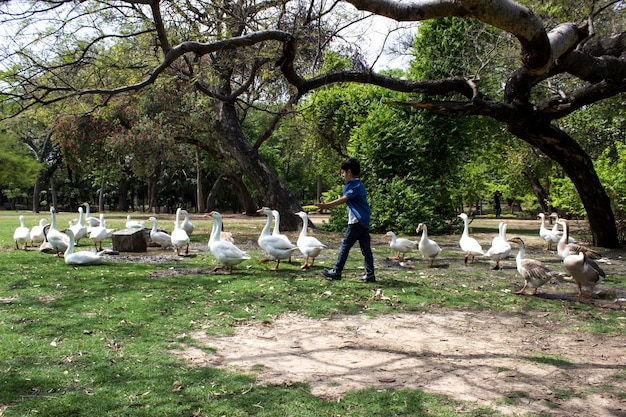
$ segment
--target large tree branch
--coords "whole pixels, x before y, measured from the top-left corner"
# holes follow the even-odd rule
[[[411,2],[395,0],[345,0],[360,10],[365,10],[400,21],[419,21],[451,16],[462,17],[470,17],[484,22],[514,35],[521,44],[521,59],[523,64],[529,71],[534,72],[544,73],[551,62],[550,44],[542,21],[529,9],[519,4],[509,0],[494,1],[490,0],[416,0]]]

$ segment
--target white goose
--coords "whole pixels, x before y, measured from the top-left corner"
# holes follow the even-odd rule
[[[321,253],[322,249],[328,247],[322,243],[316,238],[312,236],[308,236],[308,217],[307,213],[303,211],[300,211],[296,213],[303,221],[303,225],[296,243],[299,249],[306,258],[304,264],[300,269],[307,269],[313,266],[316,257]],[[310,264],[308,263],[309,257],[313,259]]]
[[[158,230],[158,223],[157,219],[153,216],[152,216],[147,219],[153,223],[152,228],[150,232],[150,237],[153,242],[158,245],[163,249],[167,249],[167,248],[172,246],[171,236],[165,232]]]
[[[576,282],[578,287],[578,297],[583,296],[582,286],[584,285],[589,287],[590,292],[589,297],[593,299],[593,290],[595,286],[603,281],[606,277],[605,272],[598,266],[596,262],[588,258],[585,252],[578,252],[580,253],[568,255],[563,261],[563,265],[565,268]]]
[[[97,226],[91,226],[89,232],[89,238],[93,243],[96,251],[102,251],[102,241],[107,238],[107,231],[104,218],[104,214],[100,212],[100,218]]]
[[[90,265],[99,264],[103,262],[102,256],[104,253],[104,251],[96,253],[92,252],[89,250],[74,252],[74,246],[75,244],[73,231],[69,228],[66,232],[69,239],[69,243],[67,248],[64,254],[64,260],[67,265]]]
[[[221,214],[218,212],[214,211],[209,214],[213,221],[213,224],[208,246],[211,252],[215,257],[223,266],[224,269],[232,274],[233,266],[252,258],[244,251],[243,251],[231,242],[226,240],[221,240],[221,233],[223,225]],[[212,272],[216,271],[223,267],[215,267]]]
[[[429,259],[429,267],[432,267],[435,259],[441,251],[441,249],[438,244],[434,241],[428,238],[428,233],[426,224],[422,223],[419,223],[416,229],[416,233],[423,233],[418,244],[418,249],[422,256]]]
[[[463,220],[464,224],[464,229],[461,237],[459,241],[459,245],[465,253],[465,263],[467,264],[469,256],[471,256],[471,264],[473,264],[476,256],[480,256],[484,255],[483,249],[477,240],[469,236],[468,227],[468,216],[464,213],[462,213],[457,216]]]
[[[92,217],[90,211],[90,204],[86,202],[82,204],[84,204],[86,208],[85,211],[85,225],[89,228],[94,227],[101,226],[101,221],[96,218]]]
[[[546,241],[547,245],[545,249],[548,250],[552,250],[552,245],[558,242],[560,238],[558,234],[558,229],[555,233],[554,229],[552,230],[546,228],[545,213],[539,213],[538,216],[541,220],[539,232],[540,237],[541,237]]]
[[[19,215],[20,226],[15,229],[13,236],[16,245],[16,249],[20,249],[19,245],[24,245],[24,250],[26,250],[28,245],[28,241],[30,240],[30,229],[25,226],[24,215]]]
[[[532,292],[528,295],[535,296],[538,288],[543,285],[553,277],[556,273],[550,269],[541,262],[537,260],[525,258],[525,245],[522,239],[518,237],[514,237],[510,241],[518,244],[520,248],[516,258],[516,264],[518,273],[524,278],[525,282],[521,290],[513,293],[518,294],[524,294],[527,288],[531,288]]]
[[[405,238],[398,238],[393,231],[389,231],[385,234],[391,237],[391,240],[389,246],[398,253],[394,258],[395,259],[402,261],[404,260],[404,254],[412,250],[417,249],[418,243]]]
[[[183,210],[179,207],[176,212],[176,216],[175,225],[174,229],[171,234],[171,242],[177,255],[180,255],[180,250],[185,247],[185,254],[189,254],[189,249],[190,241],[189,237],[186,231],[182,228],[181,221],[181,215]]]
[[[145,221],[140,222],[135,220],[133,220],[131,219],[131,215],[127,215],[127,220],[125,226],[127,229],[136,228],[145,228]]]
[[[88,233],[87,228],[84,222],[84,212],[82,207],[78,208],[79,215],[78,222],[74,225],[70,225],[70,230],[72,230],[74,237],[76,246],[82,238],[86,237]]]
[[[182,210],[182,212],[180,212],[184,215],[184,219],[182,222],[181,226],[185,231],[188,235],[191,235],[195,229],[195,227],[191,221],[190,223],[190,218],[189,214],[187,210]]]
[[[30,238],[31,246],[34,246],[35,242],[40,244],[46,240],[45,231],[45,227],[49,222],[45,219],[40,219],[39,224],[31,228],[30,233]]]
[[[279,270],[280,259],[288,259],[291,255],[293,251],[299,248],[295,245],[287,242],[283,239],[279,237],[273,236],[270,234],[270,230],[273,217],[272,210],[267,207],[263,207],[256,212],[265,214],[267,217],[267,221],[258,239],[258,244],[268,255],[272,259],[276,261],[276,266],[270,270]]]
[[[69,239],[68,235],[59,231],[56,227],[56,211],[53,207],[50,209],[51,215],[51,224],[46,236],[52,250],[58,256],[60,256],[60,253],[65,252],[69,245]]]
[[[494,237],[492,241],[492,245],[485,255],[496,261],[496,265],[492,269],[497,270],[501,269],[499,262],[507,258],[511,251],[511,247],[507,239],[506,234],[507,224],[503,222],[499,222],[499,232],[498,236]]]
[[[272,210],[272,215],[274,220],[274,224],[272,232],[272,236],[275,236],[285,240],[288,244],[293,245],[288,236],[285,235],[280,233],[280,214],[278,210]],[[288,262],[292,262],[291,261],[292,256],[291,253],[288,259]]]

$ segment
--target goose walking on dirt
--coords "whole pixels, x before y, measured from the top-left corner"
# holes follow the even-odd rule
[[[471,264],[473,264],[476,256],[483,256],[484,254],[482,247],[479,242],[475,239],[469,236],[468,225],[468,216],[464,213],[462,213],[457,216],[463,220],[464,224],[464,228],[459,243],[460,248],[465,252],[464,261],[466,265],[470,256],[471,256]]]
[[[437,243],[429,238],[426,224],[422,223],[419,223],[416,229],[416,233],[423,233],[418,244],[418,249],[422,256],[429,259],[429,267],[432,267],[435,259],[441,251],[441,249]]]
[[[316,258],[326,246],[313,236],[308,236],[308,217],[307,213],[303,211],[300,211],[296,213],[303,221],[303,225],[296,243],[299,249],[305,257],[305,262],[301,269],[307,269],[313,266]],[[308,263],[310,257],[312,259],[311,264]]]
[[[418,249],[418,243],[407,238],[397,237],[393,231],[389,231],[385,234],[391,238],[389,245],[391,249],[395,250],[398,254],[393,258],[400,261],[404,261],[404,255],[410,251]]]
[[[288,259],[291,255],[293,251],[298,249],[297,246],[279,237],[271,235],[270,230],[273,218],[273,214],[271,209],[267,207],[263,207],[257,211],[266,215],[267,219],[266,223],[257,241],[259,246],[267,253],[271,260],[276,261],[275,267],[271,270],[278,270],[281,259]]]
[[[603,281],[606,277],[605,273],[594,260],[590,259],[585,252],[578,252],[580,253],[568,255],[563,261],[563,266],[570,274],[577,284],[578,288],[578,297],[584,297],[582,286],[586,286],[589,287],[589,298],[593,298],[593,293],[594,287]]]
[[[538,288],[543,285],[556,275],[556,273],[543,264],[541,261],[525,258],[525,244],[522,239],[518,237],[515,237],[509,240],[519,245],[519,251],[516,257],[517,270],[524,280],[525,281],[523,287],[514,294],[524,294],[526,289],[529,288],[533,291],[528,295],[535,296]]]
[[[209,250],[222,266],[215,267],[212,271],[213,272],[223,268],[230,274],[233,270],[233,266],[240,264],[242,262],[251,258],[247,253],[239,248],[233,243],[227,240],[221,240],[221,232],[223,225],[222,215],[218,211],[213,211],[209,214],[213,221],[212,229],[209,241]]]

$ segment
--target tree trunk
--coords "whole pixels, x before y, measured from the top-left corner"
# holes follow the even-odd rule
[[[509,130],[514,134],[539,149],[561,166],[566,174],[572,181],[578,192],[586,211],[593,237],[593,244],[601,247],[614,248],[619,246],[619,242],[614,215],[610,204],[610,200],[601,183],[596,173],[591,159],[578,143],[565,132],[550,125],[524,120],[514,125],[509,123]]]
[[[103,174],[101,181],[101,185],[99,190],[98,203],[99,211],[100,213],[104,213],[105,209],[105,204],[104,195],[105,195],[104,191],[106,180],[105,181],[105,176]]]
[[[211,189],[207,198],[206,207],[207,211],[211,211],[215,210],[215,202],[217,195],[218,192],[221,187],[222,182],[223,184],[224,175],[220,174],[217,179],[214,183]]]
[[[127,198],[130,185],[128,180],[126,177],[122,176],[119,183],[118,188],[118,209],[123,212],[127,212],[129,210],[128,197]]]
[[[237,162],[242,171],[260,193],[262,200],[262,205],[278,210],[281,214],[288,213],[294,213],[301,210],[301,206],[297,198],[280,180],[277,175],[263,159],[246,138],[241,129],[234,104],[229,102],[216,101],[217,116],[214,130],[222,145],[227,150]],[[298,229],[299,217],[285,214],[281,221],[281,229],[288,231],[294,231]]]
[[[50,176],[49,180],[50,182],[50,193],[52,201],[48,203],[50,204],[51,202],[51,205],[56,208],[57,206],[57,195],[53,176]]]
[[[531,172],[523,171],[522,173],[528,180],[532,190],[540,205],[543,213],[550,213],[550,208],[548,204],[549,199],[548,194],[544,188],[541,184],[538,178]]]
[[[195,147],[196,169],[196,188],[197,212],[202,213],[206,211],[205,203],[202,186],[202,181],[203,177],[202,176],[200,160],[199,151],[198,147]]]
[[[35,183],[33,189],[33,210],[32,208],[33,213],[38,213],[40,212],[40,208],[41,180],[41,175],[38,175],[35,181]]]
[[[158,213],[158,194],[157,190],[158,174],[155,173],[149,176],[147,189],[148,197],[148,211],[154,213]]]
[[[252,198],[241,176],[232,174],[226,174],[225,177],[235,188],[237,192],[238,198],[244,209],[244,213],[249,216],[257,215],[257,207],[255,202]]]

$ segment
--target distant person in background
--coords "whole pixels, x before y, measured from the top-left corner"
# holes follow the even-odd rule
[[[494,202],[496,218],[502,217],[501,216],[501,198],[502,194],[499,190],[494,193]]]

